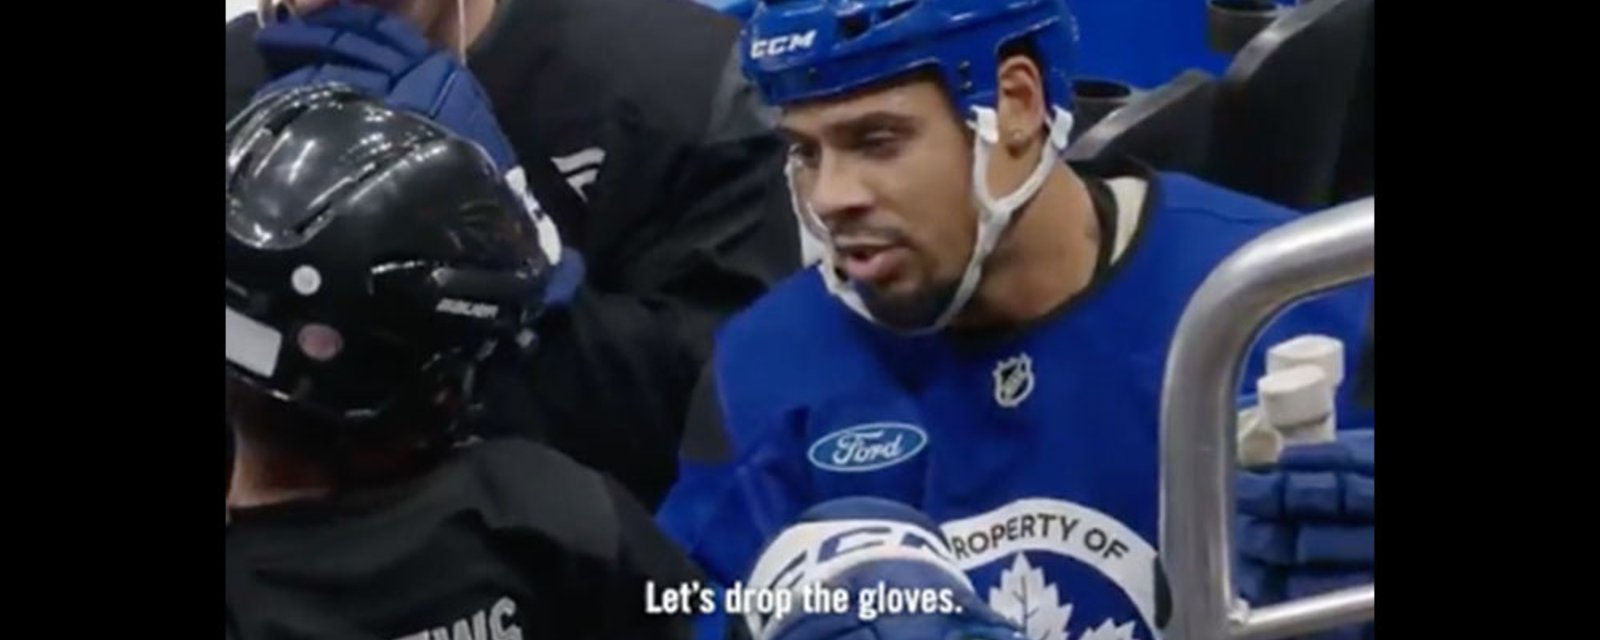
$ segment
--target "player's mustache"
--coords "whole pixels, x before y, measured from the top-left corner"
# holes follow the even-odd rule
[[[887,226],[845,222],[828,228],[830,239],[835,246],[866,245],[880,245],[893,246],[909,244],[909,237],[899,229]]]

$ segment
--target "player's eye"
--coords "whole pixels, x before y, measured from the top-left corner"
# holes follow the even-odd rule
[[[806,142],[795,143],[790,146],[789,154],[791,158],[797,161],[802,168],[809,169],[815,169],[818,163],[819,157],[819,150],[817,144]]]
[[[903,137],[899,132],[886,128],[881,128],[869,131],[860,137],[854,146],[857,151],[871,158],[883,160],[893,157],[901,150]]]

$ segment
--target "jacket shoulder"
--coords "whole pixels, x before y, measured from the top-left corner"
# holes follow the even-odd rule
[[[1144,277],[1155,278],[1177,288],[1196,288],[1204,278],[1232,253],[1267,231],[1292,221],[1302,214],[1285,207],[1183,174],[1161,173],[1154,180],[1155,200],[1135,237],[1130,259],[1141,267],[1135,270]]]
[[[506,515],[502,523],[512,530],[544,539],[607,570],[639,578],[653,578],[662,582],[686,581],[698,576],[698,571],[675,545],[657,528],[649,511],[623,486],[610,477],[592,469],[543,444],[516,438],[501,438],[478,445],[484,448],[478,465],[484,488],[489,495],[502,497],[497,507]]]
[[[718,108],[717,101],[729,81],[726,73],[734,56],[740,23],[692,0],[513,0],[488,38],[498,40],[484,49],[492,56],[517,58],[508,65],[542,60],[538,75],[547,93],[567,94],[568,99],[580,103],[597,96],[614,103],[604,106],[613,116],[630,119],[672,137],[693,140],[703,137]],[[552,78],[562,78],[562,87],[545,82]]]
[[[515,531],[548,539],[577,554],[614,561],[621,536],[615,505],[614,490],[599,473],[542,444],[514,438],[498,438],[474,445],[470,463],[465,465],[474,493],[487,500],[484,516],[491,527],[504,531]]]
[[[1226,222],[1263,227],[1277,226],[1301,216],[1302,212],[1186,174],[1169,172],[1159,174],[1161,183],[1163,208],[1190,216],[1197,216],[1213,222]]]

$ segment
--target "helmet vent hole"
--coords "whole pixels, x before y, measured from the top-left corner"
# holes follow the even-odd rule
[[[311,105],[301,103],[284,110],[262,124],[262,128],[274,136],[280,134],[309,110]]]
[[[385,169],[385,163],[375,160],[362,167],[360,173],[352,177],[345,177],[310,205],[314,212],[293,226],[291,232],[303,240],[312,237],[331,221],[334,205],[346,200],[359,190],[370,180]],[[380,158],[386,161],[390,158]]]
[[[256,163],[263,157],[270,154],[273,147],[277,140],[275,131],[262,130],[254,133],[246,140],[231,149],[227,162],[227,187],[230,193],[238,191],[247,178],[253,174]]]
[[[871,25],[869,16],[863,13],[844,17],[839,20],[839,31],[841,40],[851,40],[860,36],[866,32]]]
[[[299,238],[304,239],[309,238],[322,229],[331,218],[332,203],[323,203],[313,215],[307,217],[292,227],[293,234]]]

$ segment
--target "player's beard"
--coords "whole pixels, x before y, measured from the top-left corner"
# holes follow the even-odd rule
[[[859,283],[853,285],[864,304],[878,322],[893,329],[901,331],[915,331],[931,327],[946,310],[958,291],[961,280],[957,278],[947,281],[936,281],[909,294],[899,295],[883,294]]]

